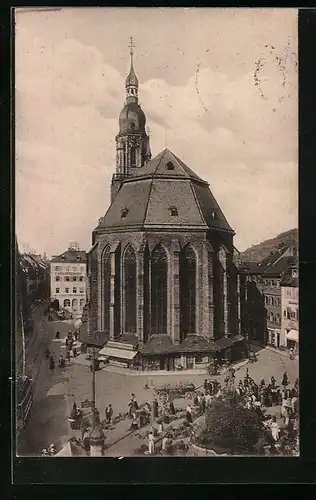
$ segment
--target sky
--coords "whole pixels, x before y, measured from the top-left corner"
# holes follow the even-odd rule
[[[297,9],[133,8],[66,8],[54,10],[17,9],[15,19],[15,119],[16,232],[21,252],[28,245],[39,253],[58,254],[66,250],[70,241],[77,241],[82,249],[90,248],[92,231],[109,206],[111,177],[115,170],[115,136],[118,132],[118,117],[125,100],[125,78],[129,70],[129,37],[133,37],[135,47],[134,66],[140,82],[139,101],[147,117],[153,157],[167,147],[208,183],[236,235],[234,241],[239,251],[298,225],[298,136]]]

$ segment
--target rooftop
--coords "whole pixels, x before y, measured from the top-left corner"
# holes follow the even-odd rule
[[[298,268],[294,266],[292,267],[291,267],[285,272],[283,277],[280,283],[281,287],[298,287],[299,285],[299,279],[297,269]]]
[[[62,262],[73,263],[78,262],[85,263],[87,260],[87,255],[85,251],[81,250],[72,249],[68,249],[68,250],[61,254],[62,255],[54,256],[52,257],[51,262],[62,263]]]
[[[199,230],[218,229],[234,233],[210,190],[207,182],[203,180],[170,151],[166,149],[141,168],[137,168],[130,176],[124,179],[118,192],[104,217],[101,218],[96,231],[112,230],[126,228],[131,228],[136,230],[166,226],[174,229],[188,227],[193,230]]]
[[[288,268],[294,264],[297,260],[297,258],[293,256],[285,256],[287,257],[282,257],[267,268],[265,270],[263,274],[263,278],[267,277],[281,277]]]

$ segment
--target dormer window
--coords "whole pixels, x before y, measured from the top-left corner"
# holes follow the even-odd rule
[[[121,212],[121,216],[122,220],[124,217],[125,219],[128,213],[128,209],[126,208],[124,208]]]
[[[178,216],[178,211],[176,207],[170,207],[169,210],[171,216]]]
[[[212,219],[215,220],[217,219],[217,214],[214,210],[212,213]]]
[[[174,164],[171,162],[167,162],[166,166],[167,170],[174,170],[175,168]]]

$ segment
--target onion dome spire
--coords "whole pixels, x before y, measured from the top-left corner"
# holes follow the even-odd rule
[[[129,75],[126,77],[125,84],[126,89],[127,103],[132,102],[137,102],[138,100],[138,84],[139,84],[133,65],[133,54],[134,56],[133,48],[135,48],[132,37],[130,37],[130,46],[129,44],[130,49],[131,63]]]

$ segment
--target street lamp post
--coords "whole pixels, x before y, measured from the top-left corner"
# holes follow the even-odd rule
[[[102,429],[100,423],[100,419],[96,415],[96,394],[95,371],[96,350],[93,346],[92,357],[92,429],[90,433],[90,456],[103,456],[104,441],[105,437],[104,438],[104,433]]]

